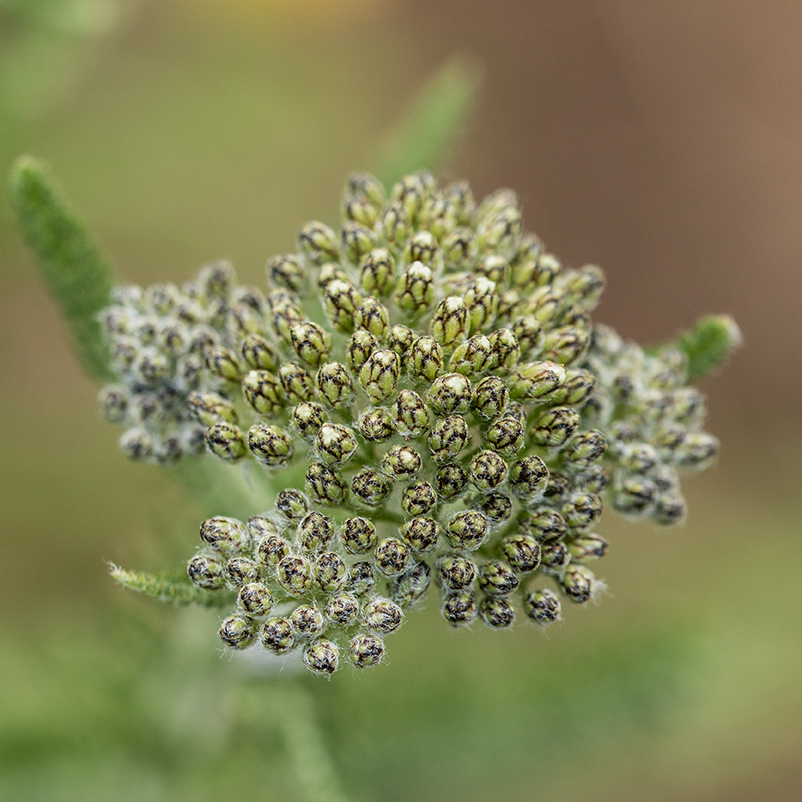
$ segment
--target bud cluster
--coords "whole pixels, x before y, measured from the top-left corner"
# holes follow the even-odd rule
[[[166,439],[178,441],[170,459],[194,452],[202,441],[210,454],[227,463],[253,461],[269,472],[299,468],[304,486],[279,491],[269,512],[245,521],[212,517],[201,526],[202,548],[188,564],[191,581],[208,592],[236,592],[236,610],[220,625],[220,638],[233,649],[256,642],[277,655],[297,649],[309,670],[330,675],[343,660],[359,667],[376,665],[384,655],[384,637],[401,625],[405,608],[422,601],[432,583],[439,589],[441,614],[455,627],[480,619],[492,629],[508,629],[520,614],[543,627],[560,618],[562,601],[586,603],[604,587],[587,566],[605,555],[608,542],[596,533],[605,497],[624,516],[650,515],[661,524],[674,523],[685,512],[675,470],[700,467],[715,453],[715,440],[700,430],[704,399],[685,383],[684,363],[673,350],[648,355],[590,319],[605,284],[596,266],[566,270],[534,235],[524,233],[518,199],[504,189],[477,203],[464,182],[440,188],[428,172],[402,178],[388,196],[375,177],[352,175],[344,193],[340,231],[316,221],[301,227],[298,253],[274,257],[267,265],[267,293],[235,286],[231,270],[213,265],[186,287],[122,288],[104,318],[120,380],[102,393],[107,417],[129,427],[122,443],[131,457],[163,459]],[[143,419],[141,397],[160,402],[158,415]],[[153,443],[149,449],[129,446],[137,437]]]

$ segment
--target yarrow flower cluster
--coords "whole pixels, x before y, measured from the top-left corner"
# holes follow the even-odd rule
[[[210,594],[229,594],[234,608],[218,629],[223,643],[236,650],[257,642],[276,655],[298,650],[310,671],[330,675],[344,658],[357,667],[376,665],[385,653],[384,637],[400,627],[406,609],[423,601],[434,579],[444,619],[458,627],[480,619],[492,629],[509,629],[518,613],[544,627],[561,617],[561,600],[584,604],[604,587],[588,566],[606,554],[608,541],[596,532],[604,500],[621,515],[673,525],[686,514],[677,470],[702,468],[715,456],[717,440],[703,431],[704,397],[688,385],[685,353],[670,346],[648,353],[590,318],[605,285],[600,268],[565,269],[536,236],[524,232],[519,202],[512,190],[500,190],[477,204],[465,182],[440,188],[428,172],[401,179],[387,198],[380,182],[365,173],[350,177],[345,191],[339,232],[317,221],[302,226],[297,253],[276,256],[267,263],[267,290],[239,286],[229,264],[213,264],[186,285],[119,286],[102,317],[118,381],[101,392],[101,405],[108,420],[126,426],[121,448],[133,459],[170,463],[206,452],[227,463],[252,461],[274,476],[273,508],[244,520],[216,516],[200,525],[201,548],[187,564],[191,582]]]

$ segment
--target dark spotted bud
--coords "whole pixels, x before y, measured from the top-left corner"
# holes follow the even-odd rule
[[[440,415],[462,414],[469,410],[471,398],[471,384],[468,378],[460,374],[450,373],[437,378],[433,383],[427,395],[427,399],[433,410]]]
[[[386,239],[397,251],[406,241],[411,231],[411,222],[405,206],[401,203],[391,203],[386,209],[382,218],[382,229]]]
[[[543,288],[530,297],[530,309],[539,322],[545,326],[552,326],[559,315],[562,304],[562,299],[559,294],[548,288]]]
[[[434,267],[439,253],[439,247],[436,238],[428,231],[422,230],[415,233],[408,241],[404,253],[404,261],[408,264],[416,262],[420,262],[430,267]]]
[[[449,186],[445,193],[445,197],[447,204],[444,217],[449,226],[463,226],[468,225],[472,218],[476,207],[473,195],[467,182],[456,182]]]
[[[555,329],[549,332],[544,339],[542,354],[545,359],[567,365],[573,364],[583,356],[587,349],[590,338],[589,332],[583,329],[570,326]]]
[[[682,445],[676,452],[676,462],[681,468],[695,470],[699,470],[707,466],[716,456],[720,442],[712,435],[705,432],[692,432],[687,435]]]
[[[294,323],[290,329],[290,335],[292,347],[302,362],[313,367],[320,365],[327,358],[331,344],[330,335],[319,325],[310,321]]]
[[[447,527],[447,534],[450,542],[453,547],[472,551],[478,548],[486,541],[490,531],[489,522],[485,515],[477,511],[470,510],[458,513],[451,518]]]
[[[492,350],[490,342],[486,336],[479,334],[472,337],[457,347],[452,356],[450,363],[451,370],[470,377],[479,374],[489,367],[492,354]]]
[[[277,534],[271,534],[264,537],[260,542],[257,549],[258,558],[261,564],[266,567],[275,567],[283,558],[288,556],[290,552],[290,545],[287,540]]]
[[[374,524],[366,518],[362,517],[353,517],[347,519],[344,523],[341,532],[341,539],[346,550],[351,554],[361,554],[366,553],[372,550],[376,544],[378,539]]]
[[[479,252],[495,252],[506,257],[512,257],[517,250],[522,230],[522,220],[520,210],[511,204],[490,217],[485,217],[478,225],[476,231],[476,241]]]
[[[242,382],[243,395],[250,406],[261,415],[272,416],[282,405],[281,395],[282,389],[279,381],[271,372],[254,370],[246,374]]]
[[[311,401],[314,395],[314,390],[311,377],[305,370],[295,363],[288,362],[281,365],[278,372],[279,381],[289,403],[296,404],[305,401]]]
[[[479,607],[479,614],[483,622],[489,627],[493,629],[504,629],[509,628],[513,624],[515,617],[515,610],[511,603],[504,597],[495,597],[489,596],[481,600]]]
[[[491,355],[487,369],[505,372],[514,369],[520,357],[520,345],[514,331],[509,328],[501,328],[491,333],[488,337],[491,347]]]
[[[248,335],[242,342],[240,349],[246,364],[251,368],[255,370],[262,370],[273,371],[278,367],[279,361],[279,357],[277,352],[273,345],[264,337],[259,334],[253,333]]]
[[[531,433],[532,438],[538,445],[549,448],[556,448],[561,446],[572,436],[579,426],[581,421],[579,413],[571,407],[555,407],[545,412],[537,421]]]
[[[436,493],[432,485],[427,482],[417,482],[408,486],[404,491],[402,495],[401,502],[402,509],[409,514],[415,516],[424,515],[432,510],[437,501]]]
[[[456,591],[446,595],[443,601],[442,612],[443,617],[450,623],[456,626],[466,625],[472,623],[477,617],[477,608],[474,594],[468,591]]]
[[[354,595],[347,593],[340,593],[331,597],[328,602],[324,612],[325,616],[334,624],[343,627],[349,627],[356,621],[359,611],[359,603]]]
[[[531,363],[518,367],[511,376],[510,394],[513,399],[536,400],[545,397],[561,387],[565,380],[566,376],[565,368],[557,363],[545,361]]]
[[[571,563],[583,565],[601,559],[607,552],[609,544],[607,540],[596,534],[584,534],[572,539],[566,543],[568,550],[571,555]]]
[[[369,230],[372,229],[378,219],[379,208],[367,199],[359,196],[352,196],[344,199],[342,210],[342,215],[344,219],[358,224]]]
[[[391,586],[391,594],[393,602],[403,608],[414,604],[424,597],[431,581],[431,570],[426,562],[417,562],[403,574],[394,579]]]
[[[479,275],[472,283],[465,292],[464,301],[468,311],[468,319],[470,332],[479,332],[488,327],[495,321],[498,309],[499,301],[495,282]]]
[[[368,296],[362,300],[361,304],[356,308],[354,316],[354,323],[357,328],[366,330],[378,338],[384,337],[387,332],[389,325],[389,314],[387,308],[372,296]]]
[[[409,349],[406,362],[410,378],[431,382],[439,375],[443,365],[442,350],[434,338],[427,336],[417,338]]]
[[[363,596],[371,592],[375,585],[376,581],[375,572],[373,566],[370,562],[360,561],[352,564],[349,568],[347,586],[348,591],[357,596]]]
[[[402,481],[415,478],[422,467],[422,458],[418,451],[408,446],[393,446],[382,459],[382,470],[396,481]]]
[[[267,467],[277,467],[287,464],[293,456],[292,439],[278,427],[260,424],[250,428],[248,435],[248,445],[255,458],[263,465]]]
[[[641,475],[649,474],[652,470],[659,462],[659,457],[657,451],[651,445],[644,443],[636,443],[621,447],[616,455],[616,461],[621,469],[628,472]]]
[[[394,576],[402,573],[407,569],[411,556],[410,548],[400,540],[396,538],[386,538],[379,543],[375,550],[374,555],[376,567],[380,572],[386,576]]]
[[[453,590],[465,590],[470,588],[476,579],[478,572],[476,564],[471,560],[459,554],[446,554],[437,561],[437,576],[443,587]]]
[[[338,466],[347,462],[354,454],[358,446],[355,435],[350,428],[342,425],[327,422],[320,427],[316,439],[316,449],[318,457],[331,465]]]
[[[285,654],[293,650],[296,645],[296,640],[289,622],[284,618],[271,618],[266,621],[259,632],[259,638],[260,642],[265,648],[278,655]]]
[[[470,435],[467,423],[461,415],[452,415],[437,421],[428,437],[428,444],[434,460],[439,463],[445,463],[457,456],[465,447],[468,443]]]
[[[501,552],[515,571],[522,573],[527,573],[533,571],[539,567],[541,559],[541,545],[530,535],[512,535],[505,538],[501,544]]]
[[[438,469],[435,475],[434,486],[439,497],[444,501],[450,501],[459,497],[464,491],[467,485],[467,473],[461,466],[455,463],[451,463],[443,466]]]
[[[212,426],[206,431],[205,440],[207,448],[213,455],[226,462],[233,462],[243,457],[247,453],[245,436],[240,429],[232,424],[221,422]]]
[[[109,423],[121,423],[125,422],[129,401],[127,389],[123,386],[119,385],[108,385],[99,392],[98,400],[102,415]]]
[[[444,238],[442,246],[443,259],[446,268],[454,270],[463,269],[467,264],[475,252],[473,238],[473,233],[470,229],[463,227],[459,227],[451,232]]]
[[[501,416],[506,409],[509,402],[509,391],[505,382],[495,376],[489,376],[481,381],[474,389],[472,394],[471,407],[475,413],[485,420],[493,420]]]
[[[352,493],[365,505],[372,507],[378,506],[384,502],[389,495],[392,488],[391,484],[385,476],[373,470],[365,468],[358,472],[352,479],[351,488]]]
[[[432,551],[436,548],[439,537],[439,524],[434,519],[422,516],[418,516],[407,522],[401,527],[400,534],[404,541],[415,551],[419,553],[427,553]]]
[[[561,513],[568,527],[575,532],[585,532],[596,523],[601,515],[603,506],[601,497],[591,493],[580,493],[567,502],[561,509]]]
[[[280,560],[276,566],[275,571],[277,581],[289,596],[299,596],[305,594],[311,586],[310,568],[307,560],[299,556],[290,555]]]
[[[337,553],[330,551],[317,556],[313,569],[313,575],[316,583],[323,592],[334,592],[343,588],[347,580],[348,567],[344,560]]]
[[[436,296],[434,282],[431,269],[420,262],[412,262],[398,279],[395,291],[395,300],[400,309],[410,314],[415,315],[429,308],[433,305]]]
[[[519,525],[523,531],[542,542],[551,542],[561,539],[567,531],[565,520],[557,511],[549,507],[540,507],[523,513],[519,519]]]
[[[315,462],[307,470],[305,480],[305,489],[317,503],[331,505],[340,505],[344,500],[347,493],[347,487],[342,477],[336,470],[322,462]]]
[[[496,526],[509,520],[512,514],[513,504],[510,497],[502,493],[495,492],[493,493],[482,494],[473,500],[472,507],[483,513]]]
[[[380,403],[393,395],[397,388],[400,369],[400,359],[393,351],[380,350],[373,352],[360,371],[360,383],[367,394],[374,403]]]
[[[218,346],[214,346],[207,349],[205,362],[207,368],[212,375],[223,381],[230,382],[239,382],[241,375],[241,370],[235,353],[228,349]]]
[[[349,195],[363,199],[369,202],[374,206],[382,206],[385,201],[385,196],[384,189],[380,181],[372,175],[366,172],[356,172],[348,176],[346,187],[346,191]]]
[[[190,579],[197,586],[207,590],[217,590],[224,586],[223,567],[219,561],[213,558],[202,555],[197,555],[188,563],[187,572]]]
[[[358,292],[350,283],[339,280],[335,280],[328,283],[324,291],[324,301],[326,310],[334,326],[344,333],[350,333],[354,327],[354,314],[362,299]]]
[[[593,310],[598,303],[606,283],[604,274],[600,267],[593,265],[588,265],[565,275],[562,281],[562,288],[566,296],[577,302],[586,310]]]
[[[329,517],[317,511],[313,511],[306,514],[299,524],[298,533],[300,546],[303,551],[310,553],[317,552],[328,544],[333,535],[333,524]]]
[[[510,266],[508,261],[503,257],[496,254],[486,254],[479,259],[474,268],[474,272],[499,286],[507,284],[510,274]]]
[[[268,282],[300,294],[304,293],[307,287],[307,281],[306,272],[301,259],[295,255],[280,255],[272,258],[268,261],[266,270]]]
[[[535,621],[539,626],[547,626],[560,619],[561,609],[559,598],[551,590],[538,590],[527,594],[525,598],[524,609],[528,617]]]
[[[503,417],[493,422],[488,428],[483,438],[486,445],[503,457],[508,458],[514,456],[524,446],[525,438],[525,432],[524,423],[516,417]]]
[[[350,280],[347,274],[338,263],[331,262],[321,264],[317,279],[317,285],[320,290],[324,291],[328,284],[333,281],[342,281],[348,283]]]
[[[392,437],[395,432],[393,417],[387,409],[382,407],[378,407],[364,411],[358,422],[358,428],[360,433],[364,439],[370,442],[383,442]]]
[[[253,639],[253,632],[251,628],[251,623],[245,618],[238,616],[230,616],[221,623],[218,631],[220,638],[227,646],[237,649],[242,649],[248,646]]]
[[[654,508],[650,514],[655,523],[665,526],[677,524],[685,518],[687,505],[683,496],[678,491],[659,493]]]
[[[192,416],[200,423],[207,427],[219,422],[237,423],[237,414],[232,403],[223,397],[215,393],[191,393],[187,401],[187,407]]]
[[[400,203],[405,209],[411,223],[417,222],[425,201],[434,190],[433,179],[429,173],[423,171],[403,177],[393,188],[392,200]]]
[[[650,440],[659,455],[662,459],[670,462],[674,460],[676,454],[684,443],[688,433],[685,428],[677,424],[666,424],[657,429]]]
[[[401,608],[389,599],[378,597],[366,603],[363,615],[365,625],[376,633],[388,634],[398,629],[402,623],[403,615]]]
[[[346,360],[351,370],[358,372],[378,346],[378,342],[375,336],[365,329],[358,329],[351,336],[346,353]]]
[[[359,264],[362,259],[375,245],[374,236],[370,229],[358,223],[348,221],[343,224],[341,231],[341,249],[344,255],[354,264]]]
[[[548,482],[549,474],[547,467],[540,457],[532,455],[514,463],[510,471],[510,486],[516,497],[527,503],[534,501],[543,495]]]
[[[302,659],[305,666],[314,673],[325,676],[333,674],[337,669],[339,665],[339,650],[336,643],[324,638],[321,638],[307,645],[303,652]]]
[[[563,464],[569,470],[575,472],[582,472],[587,470],[592,466],[601,461],[607,448],[607,440],[603,433],[597,430],[576,433],[568,442],[562,452]]]
[[[361,283],[364,290],[368,293],[380,295],[385,295],[390,292],[395,280],[395,260],[387,248],[378,248],[371,251],[363,258],[360,269]]]
[[[410,389],[401,390],[392,406],[392,410],[395,427],[400,435],[405,438],[418,438],[429,429],[429,417],[425,404],[419,395]]]
[[[352,638],[349,643],[348,652],[349,659],[354,666],[358,668],[363,668],[373,666],[379,664],[383,657],[385,650],[384,644],[378,636],[371,634],[359,634]]]
[[[438,306],[430,323],[430,331],[433,338],[444,348],[450,348],[456,345],[464,338],[468,331],[469,312],[465,302],[461,296],[451,296],[444,299]]]
[[[279,513],[285,518],[291,521],[297,521],[301,519],[309,512],[310,508],[309,500],[304,494],[297,490],[293,489],[284,489],[277,494],[275,506]]]
[[[296,637],[300,639],[306,639],[317,636],[322,633],[324,626],[324,619],[320,610],[313,606],[309,605],[300,605],[288,616],[288,621]]]
[[[406,358],[409,351],[416,338],[415,332],[409,327],[402,325],[397,325],[392,327],[389,333],[388,340],[389,347],[399,356],[402,364],[406,364]]]
[[[563,405],[580,407],[591,395],[596,385],[596,376],[588,370],[580,368],[571,368],[566,371],[566,380],[560,389],[553,394],[553,402]]]
[[[268,614],[273,605],[273,599],[268,588],[263,584],[256,582],[252,582],[242,586],[239,591],[237,599],[237,605],[242,612],[246,615],[254,617],[261,617]]]
[[[482,591],[490,595],[503,596],[508,595],[517,589],[519,582],[515,573],[509,565],[499,560],[489,560],[481,567],[479,575],[479,584]]]
[[[657,497],[657,489],[654,483],[648,479],[636,476],[616,478],[616,482],[612,495],[612,507],[621,515],[634,519],[641,517],[651,512]]]
[[[560,579],[560,588],[568,599],[575,603],[584,603],[593,598],[600,589],[599,583],[592,572],[583,566],[576,566],[572,564],[565,571]]]
[[[706,413],[704,395],[694,387],[686,387],[675,391],[671,395],[671,413],[674,420],[678,423],[690,426],[701,423]]]
[[[315,402],[302,402],[293,408],[291,416],[291,423],[293,427],[304,440],[311,442],[315,439],[320,428],[326,420],[326,415],[321,405]]]
[[[303,226],[299,234],[299,247],[307,259],[314,264],[321,264],[328,261],[337,261],[339,257],[339,252],[336,234],[332,229],[320,222],[309,222]]]
[[[505,461],[494,451],[482,451],[473,458],[470,465],[469,473],[470,479],[476,488],[482,492],[495,489],[506,479],[508,471]]]
[[[550,542],[542,545],[541,550],[541,562],[540,569],[542,573],[552,576],[559,576],[565,569],[569,563],[571,558],[566,545],[561,542]]]

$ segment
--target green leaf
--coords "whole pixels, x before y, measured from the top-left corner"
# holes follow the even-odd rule
[[[36,256],[49,289],[59,304],[72,330],[74,347],[86,370],[92,375],[104,378],[110,376],[108,351],[97,314],[110,303],[111,275],[108,263],[83,225],[65,203],[44,166],[32,157],[22,156],[13,165],[10,178],[11,200],[28,244]]]
[[[391,135],[375,175],[389,188],[405,175],[422,168],[435,169],[448,159],[454,147],[454,143],[464,126],[475,105],[481,76],[475,66],[459,57],[446,62],[420,91],[404,118]]]
[[[685,352],[688,358],[688,382],[690,383],[705,377],[726,360],[733,350],[740,345],[742,338],[740,330],[733,319],[726,315],[710,315],[702,318],[690,329],[678,335],[671,345],[678,347]]]
[[[203,590],[192,583],[186,575],[178,573],[150,574],[139,572],[129,571],[112,564],[110,568],[111,577],[122,586],[163,602],[170,602],[180,605],[197,604],[208,607],[220,607],[230,603],[231,599],[229,594]]]

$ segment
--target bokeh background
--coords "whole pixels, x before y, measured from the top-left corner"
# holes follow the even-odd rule
[[[183,280],[211,258],[231,257],[242,279],[259,284],[267,256],[293,248],[298,225],[309,219],[335,220],[342,181],[351,170],[374,168],[417,91],[449,58],[460,56],[484,77],[477,106],[439,175],[469,180],[478,196],[509,185],[522,197],[526,225],[568,264],[600,263],[608,274],[608,291],[596,316],[638,341],[662,341],[706,312],[730,312],[742,327],[745,345],[721,373],[707,380],[709,427],[724,443],[717,466],[686,481],[691,513],[684,528],[666,531],[606,518],[600,531],[613,542],[602,572],[613,592],[597,607],[571,609],[548,636],[521,625],[514,634],[447,630],[432,603],[394,636],[387,665],[362,677],[346,671],[312,686],[317,712],[348,791],[357,800],[632,799],[728,802],[799,800],[802,786],[802,492],[801,337],[802,269],[802,4],[788,0],[707,0],[639,3],[622,0],[80,0],[0,0],[0,173],[23,151],[47,160],[128,281]],[[219,657],[213,613],[168,609],[113,587],[104,560],[153,571],[175,565],[192,553],[199,515],[165,471],[127,463],[116,450],[117,432],[96,418],[94,384],[82,375],[5,202],[0,202],[0,474],[2,580],[0,586],[0,798],[18,800],[304,799],[284,756],[275,703],[282,678]]]

